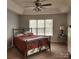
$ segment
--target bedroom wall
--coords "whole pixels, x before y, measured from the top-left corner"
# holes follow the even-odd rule
[[[38,19],[40,19],[47,18],[45,19],[49,18],[53,19],[53,33],[52,42],[63,42],[65,40],[60,40],[56,37],[58,37],[59,29],[60,25],[64,25],[66,30],[64,31],[67,31],[67,14],[56,14],[52,15],[29,15],[25,16],[24,14],[24,16],[20,16],[20,20],[19,23],[20,28],[24,27],[26,27],[24,28],[29,27],[29,19],[35,19],[33,18]]]
[[[7,10],[7,48],[9,48],[11,44],[11,42],[10,42],[12,38],[12,30],[13,28],[17,28],[19,26],[18,23],[18,19],[19,19],[17,14],[16,14],[9,10]]]

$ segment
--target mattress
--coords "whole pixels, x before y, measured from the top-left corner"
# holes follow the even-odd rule
[[[23,36],[15,37],[14,40],[14,44],[24,55],[25,51],[26,51],[29,55],[34,53],[35,53],[36,50],[38,52],[39,51],[39,47],[42,47],[42,49],[46,49],[44,48],[47,47],[49,43],[48,37],[46,36],[38,36],[32,35],[34,36]],[[30,51],[30,52],[29,53],[29,51]],[[32,52],[33,50],[33,53]]]

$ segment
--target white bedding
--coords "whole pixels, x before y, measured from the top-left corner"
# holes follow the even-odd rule
[[[49,37],[40,36],[39,37],[29,38],[23,40],[28,41],[37,40],[40,39],[47,38]]]

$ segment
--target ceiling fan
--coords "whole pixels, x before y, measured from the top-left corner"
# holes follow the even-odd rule
[[[42,11],[40,10],[44,7],[42,6],[51,6],[53,4],[49,3],[43,4],[41,3],[44,1],[46,0],[37,0],[33,2],[35,6],[28,6],[31,7],[36,7],[32,10],[37,11]],[[25,7],[27,7],[26,5]]]

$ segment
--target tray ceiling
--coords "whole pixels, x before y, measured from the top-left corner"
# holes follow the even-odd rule
[[[38,14],[52,14],[63,13],[67,13],[69,11],[70,7],[70,0],[47,0],[43,1],[41,0],[42,5],[43,4],[50,3],[53,5],[51,6],[44,6],[43,10],[42,8],[41,11],[37,12],[33,11],[33,10],[35,7],[34,1],[37,1],[35,0],[8,0],[8,4],[11,4],[9,3],[12,2],[19,6],[19,7],[23,10],[21,11],[23,15],[27,15]],[[25,8],[25,6],[26,6],[26,7]],[[10,2],[9,2],[9,1],[10,1]],[[8,6],[9,6],[9,5],[8,5]]]

